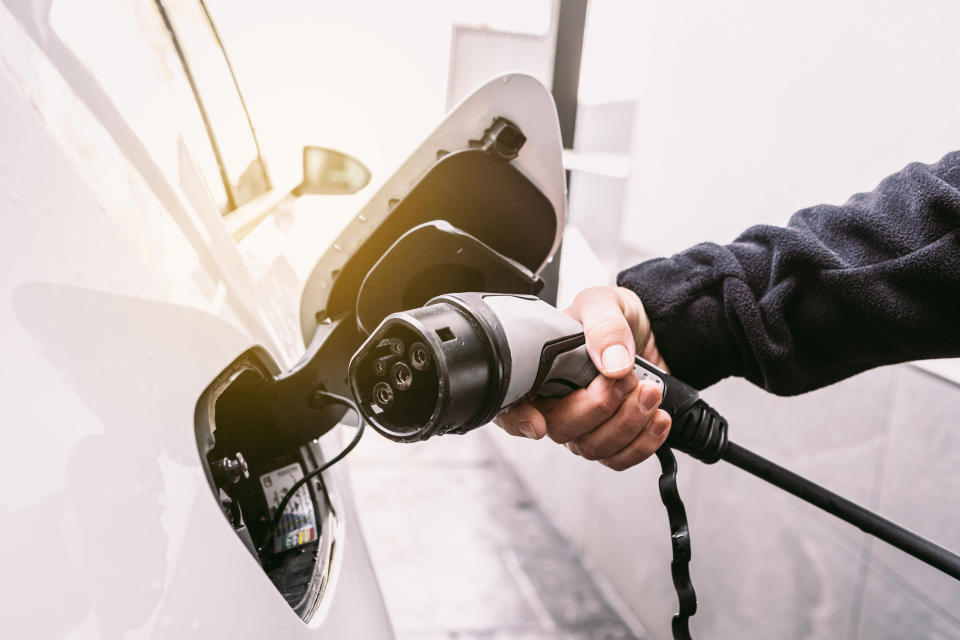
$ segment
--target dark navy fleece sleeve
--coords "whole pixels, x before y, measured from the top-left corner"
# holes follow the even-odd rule
[[[779,395],[792,395],[821,387],[879,365],[927,358],[960,356],[960,152],[950,153],[933,166],[916,163],[883,180],[873,192],[855,195],[842,206],[819,205],[796,212],[786,227],[752,226],[730,245],[700,244],[672,257],[648,261],[619,273],[618,283],[637,292],[647,309],[659,350],[675,375],[702,389],[729,375],[741,376]]]

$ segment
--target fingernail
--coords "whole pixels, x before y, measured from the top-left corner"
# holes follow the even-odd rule
[[[669,426],[669,423],[665,421],[655,421],[651,428],[651,434],[656,437],[662,436]]]
[[[661,396],[659,388],[651,384],[646,384],[640,392],[639,400],[644,409],[648,410],[652,409],[660,402]]]
[[[518,426],[518,430],[526,437],[532,439],[536,439],[537,437],[536,432],[531,422],[527,421],[521,421]]]
[[[621,398],[625,397],[634,387],[636,383],[636,377],[632,375],[628,375],[627,377],[619,379],[614,386],[614,389]]]
[[[569,450],[576,455],[581,455],[581,453],[578,446],[573,442],[570,442],[566,444],[566,445]]]
[[[601,361],[603,369],[608,372],[621,370],[630,365],[629,354],[625,346],[618,344],[608,347],[602,352]]]

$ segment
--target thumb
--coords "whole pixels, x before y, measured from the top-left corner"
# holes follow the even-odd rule
[[[622,378],[633,369],[636,349],[634,334],[622,308],[619,296],[610,287],[584,290],[576,299],[571,314],[583,324],[588,354],[599,371],[605,376],[611,378]]]

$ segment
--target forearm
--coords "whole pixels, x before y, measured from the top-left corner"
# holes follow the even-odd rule
[[[873,192],[854,196],[842,206],[819,205],[796,213],[785,228],[760,225],[747,230],[730,245],[700,244],[671,258],[649,261],[620,273],[618,283],[635,291],[644,302],[661,354],[676,375],[702,388],[730,375],[741,376],[778,394],[790,395],[821,387],[874,366],[923,358],[960,356],[960,152],[954,152],[933,165],[913,164],[884,180]]]

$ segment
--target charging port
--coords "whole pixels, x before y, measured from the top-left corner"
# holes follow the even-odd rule
[[[265,351],[255,348],[246,352],[219,375],[201,395],[196,412],[196,432],[199,450],[210,486],[230,526],[288,603],[302,619],[307,620],[317,608],[327,580],[335,530],[335,514],[328,490],[320,476],[301,487],[286,506],[277,530],[265,548],[259,549],[276,508],[292,484],[323,463],[323,454],[317,441],[295,442],[281,436],[284,431],[271,410],[270,395],[265,392],[280,370]]]

